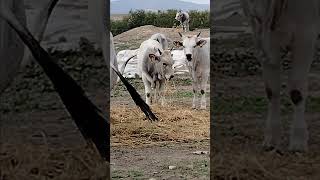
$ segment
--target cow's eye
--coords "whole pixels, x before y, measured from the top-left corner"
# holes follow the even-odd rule
[[[163,66],[166,67],[168,65],[165,63],[163,63]]]

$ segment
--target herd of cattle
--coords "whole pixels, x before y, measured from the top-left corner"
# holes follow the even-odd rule
[[[169,50],[169,43],[173,41],[165,35],[160,33],[155,33],[148,39],[142,42],[136,54],[138,61],[138,74],[143,80],[145,91],[145,97],[147,105],[151,105],[152,99],[156,102],[161,101],[161,105],[165,105],[164,89],[167,81],[171,80],[174,76],[173,60],[171,52],[172,48]],[[189,35],[182,35],[180,32],[179,34],[183,41],[174,41],[173,45],[179,48],[183,47],[184,54],[187,66],[192,79],[193,93],[193,99],[192,108],[196,110],[198,102],[197,99],[199,92],[201,95],[201,102],[200,109],[206,109],[206,101],[205,94],[210,72],[210,38],[201,38],[200,34],[191,36]],[[185,33],[189,31],[189,25],[190,17],[187,12],[177,11],[175,19],[179,21]],[[114,67],[118,67],[118,63],[114,46],[113,36],[110,31],[110,39],[111,63]],[[111,87],[114,87],[117,78],[115,74],[111,73],[112,84]],[[121,69],[123,74],[126,64],[133,58],[129,58]]]
[[[318,0],[311,0],[307,2],[299,0],[241,0],[241,5],[251,25],[256,44],[261,53],[261,61],[267,96],[269,100],[264,145],[271,149],[278,149],[281,141],[280,106],[280,66],[281,62],[280,49],[286,46],[291,47],[293,59],[292,69],[289,75],[289,94],[294,105],[293,122],[291,128],[289,149],[295,151],[303,151],[308,149],[308,131],[304,116],[307,93],[308,74],[316,47],[316,43],[319,27],[320,4]],[[62,101],[84,137],[89,141],[94,143],[103,158],[109,161],[109,125],[109,121],[103,117],[99,109],[88,99],[80,86],[52,60],[50,56],[39,44],[50,14],[58,0],[50,0],[38,17],[40,24],[31,31],[26,27],[26,20],[24,0],[0,0],[0,58],[1,62],[0,71],[0,93],[4,90],[16,74],[22,61],[26,57],[25,46],[27,46],[34,58],[38,62],[52,82]],[[169,80],[173,77],[172,66],[172,59],[165,35],[158,34],[142,43],[137,54],[139,61],[139,71],[144,83],[147,105],[135,90],[120,73],[117,67],[117,63],[112,36],[107,29],[107,22],[108,14],[106,10],[107,6],[105,0],[89,1],[89,20],[96,32],[97,38],[102,46],[104,58],[109,68],[110,65],[111,89],[117,81],[117,75],[126,86],[135,101],[148,117],[155,119],[154,115],[147,104],[151,104],[150,94],[152,89],[158,87],[161,93],[164,81]],[[206,109],[205,96],[205,88],[209,75],[209,60],[210,38],[201,38],[200,34],[191,36],[179,33],[182,41],[174,41],[173,44],[178,47],[183,47],[184,52],[193,82],[193,89],[194,95],[192,108],[196,108],[198,90],[202,94],[201,109]],[[184,32],[188,30],[189,16],[177,14],[176,19],[180,20],[184,28]],[[110,41],[111,58],[107,53],[108,39]]]
[[[138,74],[142,79],[145,87],[146,103],[151,106],[152,101],[152,97],[154,97],[154,101],[158,101],[158,96],[163,106],[165,103],[164,91],[166,83],[164,82],[171,80],[174,76],[173,60],[171,52],[172,48],[169,50],[169,43],[173,40],[160,33],[156,33],[148,39],[142,42],[139,48],[134,56],[137,56],[138,62]],[[206,109],[206,103],[205,94],[210,71],[209,63],[210,59],[209,53],[210,49],[210,38],[201,38],[200,34],[191,36],[186,36],[179,33],[183,41],[174,41],[173,45],[179,48],[183,46],[184,55],[187,62],[186,63],[193,81],[193,91],[194,95],[192,108],[197,109],[197,94],[201,93],[201,104],[200,109]],[[115,53],[112,34],[111,34],[110,48],[114,66],[117,67],[117,58],[115,57]],[[120,70],[123,72],[126,65],[131,58],[130,57]]]

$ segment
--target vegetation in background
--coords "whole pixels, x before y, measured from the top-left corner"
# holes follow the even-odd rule
[[[159,27],[171,28],[174,26],[179,26],[180,24],[176,19],[175,21],[175,16],[177,12],[177,10],[176,10],[170,9],[172,10],[153,12],[149,11],[141,10],[130,11],[128,15],[121,20],[111,20],[111,30],[114,36],[134,28],[146,25],[153,25]],[[190,23],[190,30],[192,30],[196,28],[209,28],[209,11],[199,11],[193,10],[188,12],[191,18]]]

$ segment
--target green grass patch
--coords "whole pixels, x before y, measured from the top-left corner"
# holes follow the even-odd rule
[[[127,176],[135,179],[136,178],[143,177],[144,175],[144,173],[140,171],[134,170],[130,170],[129,172],[128,170],[128,175],[130,176]]]
[[[193,92],[187,91],[176,91],[178,92],[174,93],[174,96],[177,98],[184,98],[189,97],[187,98],[193,97]]]
[[[175,79],[174,81],[176,86],[188,86],[192,85],[192,79],[191,78],[185,79],[181,79],[183,78],[179,79]]]

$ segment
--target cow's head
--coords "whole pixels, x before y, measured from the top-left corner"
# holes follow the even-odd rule
[[[181,10],[177,12],[176,15],[175,19],[178,21],[181,21],[183,14]]]
[[[149,54],[149,58],[151,62],[156,63],[154,62],[159,62],[160,60],[160,56],[162,56],[163,52],[163,50],[158,48],[154,47],[153,51],[150,53]]]
[[[170,80],[174,77],[173,62],[172,55],[170,50],[165,50],[163,53],[162,57],[161,55],[161,60],[160,62],[163,68],[163,73],[166,80]]]
[[[149,58],[150,58],[152,63],[154,63],[154,71],[160,75],[161,76],[157,79],[161,79],[163,78],[167,80],[171,80],[174,76],[173,65],[173,61],[172,57],[171,52],[170,50],[164,50],[161,56],[156,56],[153,54],[149,54]]]
[[[174,41],[173,44],[177,47],[181,47],[182,45],[184,52],[185,56],[188,61],[192,61],[194,52],[196,49],[197,48],[202,48],[207,42],[206,40],[198,38],[200,37],[201,32],[197,35],[189,36],[185,36],[180,33],[179,34],[182,38],[182,42],[180,41]]]

